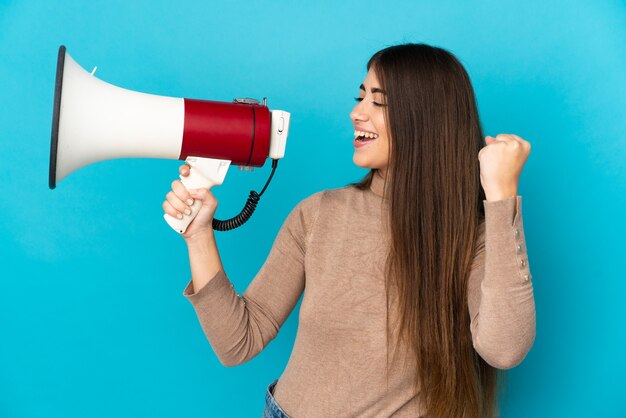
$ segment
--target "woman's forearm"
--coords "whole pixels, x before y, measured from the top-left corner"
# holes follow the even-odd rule
[[[206,234],[188,239],[186,241],[188,249],[192,278],[194,292],[197,292],[205,286],[223,268],[214,235],[213,231]]]

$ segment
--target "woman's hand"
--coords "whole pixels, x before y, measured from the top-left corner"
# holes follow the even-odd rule
[[[478,155],[480,166],[480,178],[487,200],[492,201],[503,199],[517,195],[520,175],[524,165],[529,155],[531,147],[529,142],[516,135],[508,134],[499,134],[495,138],[488,136],[486,138],[487,145],[481,149]]]
[[[204,188],[187,190],[180,180],[176,180],[171,183],[172,190],[166,194],[166,199],[162,205],[164,211],[171,216],[182,219],[182,213],[191,214],[191,207],[196,199],[202,201],[202,206],[195,217],[188,226],[185,233],[181,234],[186,241],[189,241],[200,236],[213,233],[212,222],[217,207],[218,201],[208,189]],[[180,174],[184,176],[188,176],[190,172],[190,168],[188,164],[183,164],[179,169]]]

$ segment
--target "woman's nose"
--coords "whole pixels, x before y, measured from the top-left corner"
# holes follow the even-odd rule
[[[363,121],[367,120],[367,114],[361,110],[360,103],[358,103],[353,109],[350,114],[350,117],[352,121]]]

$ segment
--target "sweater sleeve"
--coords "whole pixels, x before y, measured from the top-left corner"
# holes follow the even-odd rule
[[[483,201],[485,212],[485,222],[482,228],[468,283],[468,305],[471,321],[470,326],[474,348],[483,359],[492,366],[501,369],[509,369],[519,364],[530,350],[534,342],[536,330],[536,323],[534,294],[523,225],[521,206],[522,200],[520,195],[496,201]]]
[[[305,275],[304,260],[308,237],[318,213],[323,191],[302,200],[290,213],[281,227],[268,256],[260,270],[240,297],[225,272],[221,270],[203,287],[195,292],[191,279],[182,293],[192,304],[206,337],[222,364],[226,366],[235,366],[249,361],[265,348],[276,336],[280,328],[294,308],[305,287]]]

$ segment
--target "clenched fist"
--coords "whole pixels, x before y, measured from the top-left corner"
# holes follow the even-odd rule
[[[508,198],[517,195],[520,175],[524,165],[530,153],[531,146],[529,142],[516,135],[510,134],[499,134],[494,138],[490,136],[486,137],[486,146],[482,148],[478,154],[478,158],[480,166],[480,177],[481,183],[488,201],[493,201]]]

